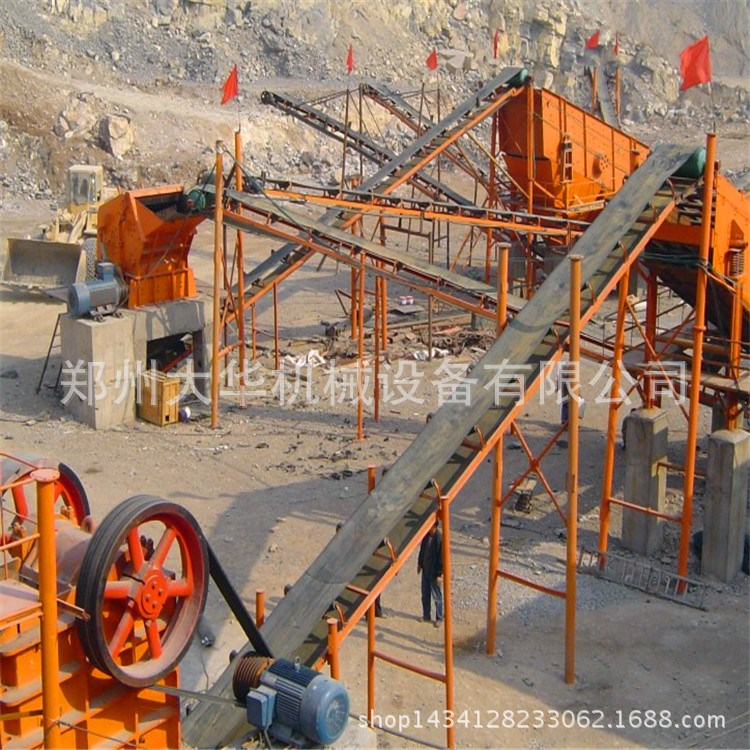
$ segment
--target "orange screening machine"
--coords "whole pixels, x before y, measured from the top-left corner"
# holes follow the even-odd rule
[[[496,139],[511,178],[513,201],[528,212],[592,220],[650,153],[647,145],[602,121],[551,91],[529,87],[525,96],[514,97],[498,113]],[[708,261],[710,269],[708,319],[732,341],[750,341],[750,200],[720,174],[715,176],[712,224]],[[701,227],[701,196],[696,194],[674,209],[668,220],[660,226],[644,256],[645,265],[679,296],[694,306]],[[701,148],[676,176],[694,178],[703,173],[706,151]]]
[[[497,139],[513,183],[525,193],[525,209],[537,213],[580,216],[604,208],[604,201],[615,195],[626,179],[648,156],[650,148],[631,136],[612,127],[551,91],[529,87],[526,95],[510,100],[498,114]]]
[[[117,267],[126,287],[126,307],[131,308],[195,296],[196,292],[193,271],[188,265],[188,254],[198,226],[205,218],[197,214],[189,214],[185,211],[183,186],[171,185],[125,192],[99,208],[97,254],[99,261],[109,261]]]

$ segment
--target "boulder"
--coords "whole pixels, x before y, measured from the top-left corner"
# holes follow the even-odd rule
[[[99,141],[102,147],[118,159],[122,159],[133,147],[135,140],[135,135],[129,119],[122,115],[106,115],[99,121]]]
[[[71,97],[64,109],[59,113],[53,129],[54,133],[59,137],[69,138],[75,136],[84,136],[89,135],[96,121],[96,116],[92,107],[85,94],[81,94]]]

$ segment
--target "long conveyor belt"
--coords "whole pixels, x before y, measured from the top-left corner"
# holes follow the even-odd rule
[[[394,270],[405,285],[409,286],[410,279],[420,282],[426,282],[434,289],[450,289],[452,298],[459,307],[465,298],[467,309],[472,310],[478,305],[483,306],[489,301],[493,308],[497,295],[495,288],[479,281],[420,259],[411,254],[390,248],[329,225],[266,198],[227,189],[223,195],[245,208],[246,212],[240,216],[225,211],[224,220],[226,225],[241,229],[247,229],[248,212],[261,216],[265,220],[253,230],[262,233],[270,218],[275,228],[282,224],[294,231],[302,229],[320,246],[343,248],[346,252],[341,253],[342,261],[348,261],[349,250],[354,252],[352,264],[356,266],[359,262],[358,255],[363,254],[369,259],[385,264]],[[508,307],[511,312],[516,313],[526,301],[516,295],[508,295]],[[204,189],[207,194],[214,194],[213,186],[208,185]]]
[[[456,491],[486,454],[481,436],[487,440],[508,426],[518,406],[515,398],[503,397],[496,403],[492,380],[501,364],[526,365],[526,390],[539,378],[545,363],[558,355],[567,338],[569,268],[561,263],[549,276],[534,297],[522,309],[471,372],[470,404],[449,403],[441,407],[367,498],[361,504],[268,617],[260,631],[274,654],[280,657],[299,657],[303,663],[314,664],[325,651],[326,625],[322,618],[337,597],[349,620],[362,616],[364,599],[377,591],[377,584],[389,566],[399,566],[427,528],[437,505],[433,480],[447,496]],[[582,255],[582,316],[587,321],[619,277],[624,264],[640,253],[657,225],[674,205],[675,191],[661,189],[667,179],[692,156],[685,147],[667,145],[656,148],[643,165],[639,167],[575,245],[575,252]],[[183,721],[184,740],[195,747],[217,747],[232,741],[246,728],[244,711],[204,704]],[[231,665],[220,677],[211,692],[220,695],[231,695]],[[376,550],[384,538],[389,537],[397,557],[393,563]]]
[[[373,100],[396,116],[405,124],[416,132],[424,131],[433,125],[432,120],[427,118],[425,114],[416,109],[399,94],[381,83],[373,82],[361,84],[361,90],[363,95]],[[455,153],[451,150],[446,151],[446,157],[471,177],[480,181],[486,190],[488,186],[488,177],[478,164],[469,160],[463,152]]]
[[[344,123],[319,109],[285,94],[265,90],[261,96],[262,103],[276,107],[281,111],[302,121],[308,125],[343,144],[381,166],[397,157],[392,150],[374,141],[364,134],[347,127]],[[437,199],[441,196],[458,205],[472,205],[470,200],[451,188],[426,174],[417,173],[410,180],[414,185],[432,199]]]
[[[601,115],[601,119],[610,126],[617,128],[618,124],[616,113],[611,98],[604,69],[603,66],[598,66],[598,70],[596,76],[596,99]],[[595,75],[592,68],[591,73],[592,80]]]
[[[505,93],[523,87],[527,81],[525,70],[520,68],[505,68],[484,86],[421,136],[400,154],[390,159],[373,175],[362,183],[360,190],[365,191],[377,188],[379,192],[389,192],[405,174],[416,174],[415,164],[451,136],[461,133],[468,123]],[[290,242],[281,247],[268,258],[246,274],[244,278],[245,289],[266,286],[287,267],[309,253],[297,244]],[[340,221],[340,211],[331,209],[317,220],[328,225]]]

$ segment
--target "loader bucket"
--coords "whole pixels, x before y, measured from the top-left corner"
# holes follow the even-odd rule
[[[43,291],[54,288],[68,286],[86,278],[86,261],[81,244],[30,239],[8,238],[7,243],[7,252],[1,280],[3,285],[30,291]]]

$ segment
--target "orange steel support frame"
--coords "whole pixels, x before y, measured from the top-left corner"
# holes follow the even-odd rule
[[[749,206],[714,168],[715,136],[708,134],[700,226],[673,222],[663,224],[654,235],[655,239],[699,246],[695,269],[695,304],[693,312],[666,336],[656,337],[658,281],[656,274],[649,272],[647,276],[647,306],[645,330],[640,324],[627,297],[627,279],[621,282],[612,357],[612,378],[600,512],[599,549],[603,566],[606,557],[612,504],[648,514],[681,525],[677,572],[682,577],[687,575],[695,479],[700,473],[696,468],[696,445],[698,433],[698,413],[701,403],[712,404],[723,401],[726,406],[726,426],[733,430],[741,425],[743,383],[750,383],[750,373],[741,369],[741,351],[750,344],[743,329],[743,316],[747,319],[750,302],[745,295],[742,272],[747,273],[746,265],[735,260],[741,252],[748,258],[747,238],[750,233]],[[683,506],[678,514],[658,513],[612,496],[615,446],[617,442],[617,412],[622,404],[621,375],[627,352],[625,344],[625,319],[629,312],[644,344],[641,355],[651,363],[651,368],[638,366],[634,373],[642,378],[623,395],[628,395],[637,387],[646,406],[659,404],[660,395],[655,393],[652,374],[657,372],[662,383],[676,396],[687,396],[688,410],[680,406],[689,427],[684,467],[668,462],[664,464],[669,471],[683,474]],[[729,292],[730,306],[729,334],[723,345],[705,345],[707,288],[709,283],[720,283]],[[687,388],[668,374],[660,358],[667,352],[674,351],[675,346],[690,348],[688,379]],[[713,394],[707,393],[703,381],[703,362],[712,355],[719,358],[719,365],[726,368],[726,388],[715,384]],[[686,324],[693,322],[692,340],[682,333]],[[708,384],[716,383],[716,376],[709,376]]]
[[[41,603],[42,691],[44,746],[50,748],[59,747],[61,736],[58,721],[61,715],[59,688],[59,665],[57,635],[58,624],[57,615],[57,572],[55,546],[55,530],[54,526],[55,482],[59,477],[59,471],[52,469],[38,469],[32,472],[31,477],[37,484],[37,503],[39,542],[39,595]]]
[[[368,617],[368,611],[419,544],[433,522],[429,517],[398,557],[394,557],[392,563],[372,590],[367,593],[354,613],[347,619],[332,620],[335,625],[335,633],[329,632],[329,645],[337,650],[363,617]],[[475,448],[476,452],[467,469],[451,487],[449,493],[444,493],[436,485],[439,501],[436,511],[445,525],[450,504],[484,460],[494,452],[498,443],[539,387],[539,379],[527,387],[523,397],[494,433]],[[569,578],[574,571],[572,546],[566,550],[566,591],[555,590],[500,569],[496,570],[496,576],[524,585],[533,589],[568,601],[566,616],[567,631],[566,642],[566,680],[574,679],[574,639],[575,589]],[[371,648],[374,625],[368,627],[368,666],[374,670],[375,658],[442,682],[446,685],[446,706],[452,706],[453,686],[453,674],[452,651],[448,652],[446,638],[445,673],[437,673],[406,662]],[[587,324],[596,313],[601,303],[628,272],[630,267],[656,230],[652,228],[644,234],[638,248],[627,258],[600,295],[581,317],[578,331]],[[569,536],[576,537],[577,519],[575,509],[576,497],[569,498],[569,508],[574,510],[566,518]],[[665,206],[659,215],[654,217],[655,225],[664,220],[674,206],[673,201]],[[368,677],[368,705],[374,705],[374,677]],[[327,652],[314,665],[319,669],[332,656]],[[445,546],[445,529],[444,525],[444,553],[450,556],[449,545]],[[574,477],[578,465],[570,459]],[[447,602],[451,596],[449,586],[445,597]],[[563,354],[561,348],[551,364]],[[449,620],[448,610],[446,606],[446,628]],[[448,738],[449,744],[456,738]],[[332,658],[337,659],[338,653]]]

